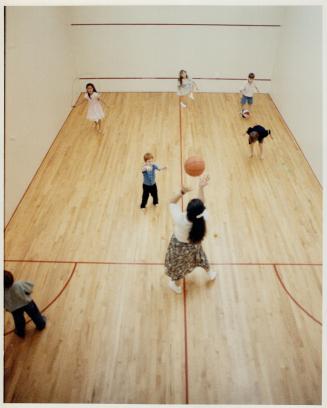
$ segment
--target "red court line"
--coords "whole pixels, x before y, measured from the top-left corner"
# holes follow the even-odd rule
[[[283,282],[276,266],[277,265],[273,265],[275,272],[276,275],[281,285],[287,294],[294,303],[306,314],[313,320],[317,323],[322,326],[322,322],[321,322],[308,312],[292,295],[288,290]]]
[[[184,277],[183,282],[183,288],[184,318],[184,342],[185,348],[184,346],[185,354],[185,398],[186,404],[189,404],[189,391],[188,370],[188,353],[187,332],[187,320],[186,299],[186,282]]]
[[[180,148],[180,182],[181,184],[180,186],[181,190],[184,184],[183,177],[183,148],[182,129],[182,109],[181,105],[182,99],[183,98],[179,97],[179,128]],[[183,211],[184,203],[183,196],[182,194],[181,201],[182,205],[182,209]]]
[[[39,166],[31,180],[21,198],[13,213],[8,222],[4,230],[6,231],[6,229],[9,225],[25,196],[31,185],[39,172],[40,169],[45,161],[47,157],[58,137],[61,131],[65,125],[68,119],[72,112],[72,108],[71,110],[63,123],[63,124],[55,137],[48,150],[46,154],[42,160]]]
[[[177,82],[178,77],[80,77],[79,80],[176,80]],[[246,81],[247,78],[236,78],[216,77],[193,77],[193,79],[202,80],[217,80],[238,81]],[[269,78],[256,78],[256,81],[271,81],[271,79]]]
[[[70,260],[63,261],[45,260],[29,260],[25,259],[21,260],[7,259],[3,262],[40,263],[68,264],[75,264],[73,263],[82,264],[89,264],[122,265],[155,265],[164,265],[164,262],[135,262],[113,261],[92,261]],[[220,262],[222,263],[214,262],[210,262],[210,265],[233,266],[261,266],[259,265],[268,266],[278,265],[281,266],[322,266],[322,263],[297,263],[269,262]]]
[[[25,263],[23,262],[30,263],[44,263],[65,264],[71,264],[75,263],[80,264],[96,264],[115,265],[151,265],[164,265],[164,263],[160,262],[127,262],[121,261],[123,262],[117,261],[83,261],[75,260],[65,261],[43,260],[29,260],[23,259],[25,260],[4,260],[4,262],[20,262]]]
[[[48,305],[41,310],[41,314],[42,313],[48,309],[61,295],[67,287],[73,276],[75,272],[77,265],[76,263],[75,263],[72,271],[68,279],[61,290]],[[8,335],[14,332],[15,329],[12,329],[11,331],[4,333],[4,336]],[[27,320],[26,324],[30,323],[32,320],[30,319],[28,320]]]
[[[217,23],[71,23],[70,26],[172,26],[174,27],[179,26],[184,27],[182,26],[212,27],[281,27],[281,25],[275,24],[239,24]]]
[[[309,161],[308,160],[299,144],[296,139],[289,127],[286,121],[281,113],[278,108],[270,94],[268,94],[275,107],[283,121],[289,132],[293,140],[302,154],[312,172],[315,178],[319,184],[322,189],[322,186],[318,178],[312,168]]]

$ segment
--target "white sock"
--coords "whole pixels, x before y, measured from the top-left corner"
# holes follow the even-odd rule
[[[175,281],[174,281],[170,279],[168,283],[169,288],[173,290],[175,293],[180,294],[182,293],[182,288],[177,285],[176,285]]]
[[[209,270],[208,273],[208,275],[210,280],[214,280],[216,277],[217,273],[218,272],[214,271]]]

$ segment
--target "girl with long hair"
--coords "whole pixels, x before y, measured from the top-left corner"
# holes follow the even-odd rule
[[[184,186],[180,193],[171,198],[169,206],[170,211],[174,224],[174,232],[171,238],[166,255],[165,260],[166,274],[170,277],[168,285],[171,289],[178,294],[182,292],[180,285],[182,279],[196,267],[202,267],[208,274],[209,280],[214,280],[216,276],[216,272],[210,270],[207,257],[201,245],[206,233],[206,229],[207,211],[205,206],[204,193],[204,188],[208,185],[209,176],[203,176],[199,182],[199,187],[198,198],[190,200],[187,206],[186,212],[182,212],[178,203],[182,196],[192,190]]]
[[[180,102],[182,108],[186,108],[187,106],[186,97],[188,97],[193,100],[194,99],[193,92],[198,89],[198,88],[197,84],[193,81],[191,77],[190,78],[185,70],[181,70],[179,73],[177,89],[177,95],[180,96],[181,101]]]
[[[102,125],[101,121],[105,115],[102,107],[101,102],[107,106],[105,102],[100,98],[100,93],[98,93],[95,87],[91,82],[86,85],[86,92],[84,95],[84,99],[80,102],[73,106],[74,107],[78,106],[82,104],[87,101],[88,103],[87,119],[94,122],[96,130],[100,133],[103,133],[101,126]]]

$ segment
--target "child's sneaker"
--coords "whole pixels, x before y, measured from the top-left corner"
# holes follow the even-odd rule
[[[180,104],[182,108],[186,108],[188,106],[182,102]]]
[[[176,284],[173,280],[169,280],[168,285],[170,289],[172,289],[175,293],[180,294],[182,293],[182,288],[177,285]]]
[[[217,273],[218,272],[214,271],[209,270],[208,272],[208,276],[210,281],[214,280],[216,277]]]

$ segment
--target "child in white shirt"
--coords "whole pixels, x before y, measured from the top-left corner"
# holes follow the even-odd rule
[[[255,77],[255,73],[249,73],[248,78],[248,80],[244,83],[242,88],[240,90],[241,95],[242,95],[240,103],[241,103],[241,113],[244,109],[245,104],[248,104],[248,111],[251,112],[251,108],[253,103],[253,97],[255,90],[259,93],[259,90],[256,85],[254,81]]]

